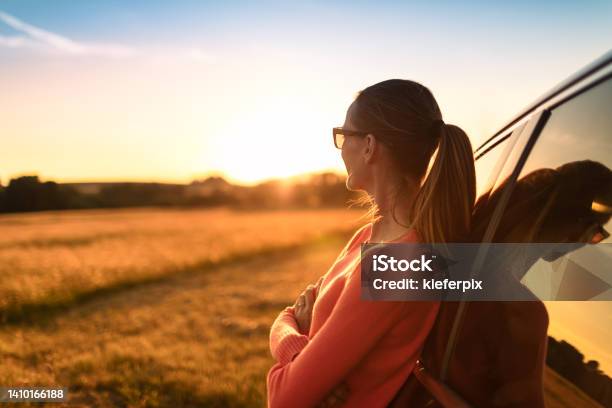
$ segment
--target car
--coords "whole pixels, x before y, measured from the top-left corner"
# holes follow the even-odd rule
[[[475,150],[478,198],[474,214],[473,242],[582,243],[575,250],[526,266],[520,281],[542,300],[593,300],[566,302],[516,302],[446,302],[441,305],[440,313],[414,372],[389,406],[467,407],[472,406],[545,406],[545,371],[547,376],[560,376],[588,397],[575,397],[574,406],[590,406],[589,398],[604,406],[612,406],[612,380],[602,372],[597,361],[584,362],[579,349],[586,346],[585,355],[610,359],[612,301],[612,271],[609,266],[609,231],[612,208],[612,50],[564,81],[523,110]],[[565,336],[563,342],[548,337],[551,327]],[[583,263],[587,249],[590,263]],[[612,360],[602,361],[610,369]],[[543,266],[551,273],[544,277]],[[598,265],[596,272],[589,265]]]

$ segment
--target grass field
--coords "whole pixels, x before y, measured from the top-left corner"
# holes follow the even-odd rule
[[[3,279],[0,289],[3,324],[0,329],[0,385],[55,385],[69,387],[71,406],[197,407],[256,407],[265,405],[265,374],[273,362],[268,350],[268,329],[281,308],[293,302],[303,288],[325,273],[359,222],[360,212],[343,210],[236,213],[226,210],[203,210],[183,211],[145,209],[137,210],[91,211],[0,216],[0,266]],[[582,393],[553,372],[546,373],[547,400],[550,407],[596,407]]]
[[[249,212],[233,212],[224,209],[184,211],[142,209],[134,210],[57,212],[22,215],[7,215],[0,217],[0,274],[2,281],[0,288],[0,320],[6,321],[21,320],[42,307],[45,311],[99,294],[175,274],[204,269],[271,250],[291,247],[333,231],[347,231],[354,227],[359,214],[354,211],[325,210],[321,211]]]

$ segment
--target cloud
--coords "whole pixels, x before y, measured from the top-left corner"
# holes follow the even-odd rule
[[[53,50],[72,55],[91,55],[107,57],[122,57],[131,56],[137,54],[137,50],[120,44],[90,43],[80,42],[43,29],[32,25],[4,12],[0,11],[0,21],[22,34],[18,36],[0,36],[0,46],[4,46],[12,48],[24,48],[28,47],[33,48],[40,47]]]
[[[95,56],[117,58],[138,56],[147,58],[151,61],[157,63],[179,63],[184,60],[198,63],[213,64],[217,62],[217,56],[195,47],[190,48],[182,47],[160,50],[144,50],[126,46],[121,44],[93,43],[78,41],[27,23],[0,10],[0,22],[19,33],[15,35],[0,35],[0,47],[15,48],[27,48],[39,51],[49,51],[58,52],[64,55],[89,56]]]

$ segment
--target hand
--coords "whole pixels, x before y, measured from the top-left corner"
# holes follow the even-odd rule
[[[307,334],[309,333],[312,315],[312,311],[315,299],[315,295],[314,293],[315,289],[315,285],[309,285],[298,297],[294,305],[294,312],[297,323],[299,328],[301,332]]]
[[[349,389],[347,384],[343,382],[332,391],[325,399],[325,400],[318,405],[317,408],[329,408],[336,407],[340,406],[345,403],[348,397],[349,393]]]

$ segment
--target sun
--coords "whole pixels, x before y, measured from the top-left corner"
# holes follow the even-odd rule
[[[326,119],[323,114],[300,104],[300,100],[290,100],[277,98],[263,102],[249,111],[238,114],[208,140],[207,162],[203,163],[206,168],[217,170],[240,182],[250,183],[271,178],[282,178],[329,168],[341,170],[339,154],[331,144],[331,133],[332,121]]]

